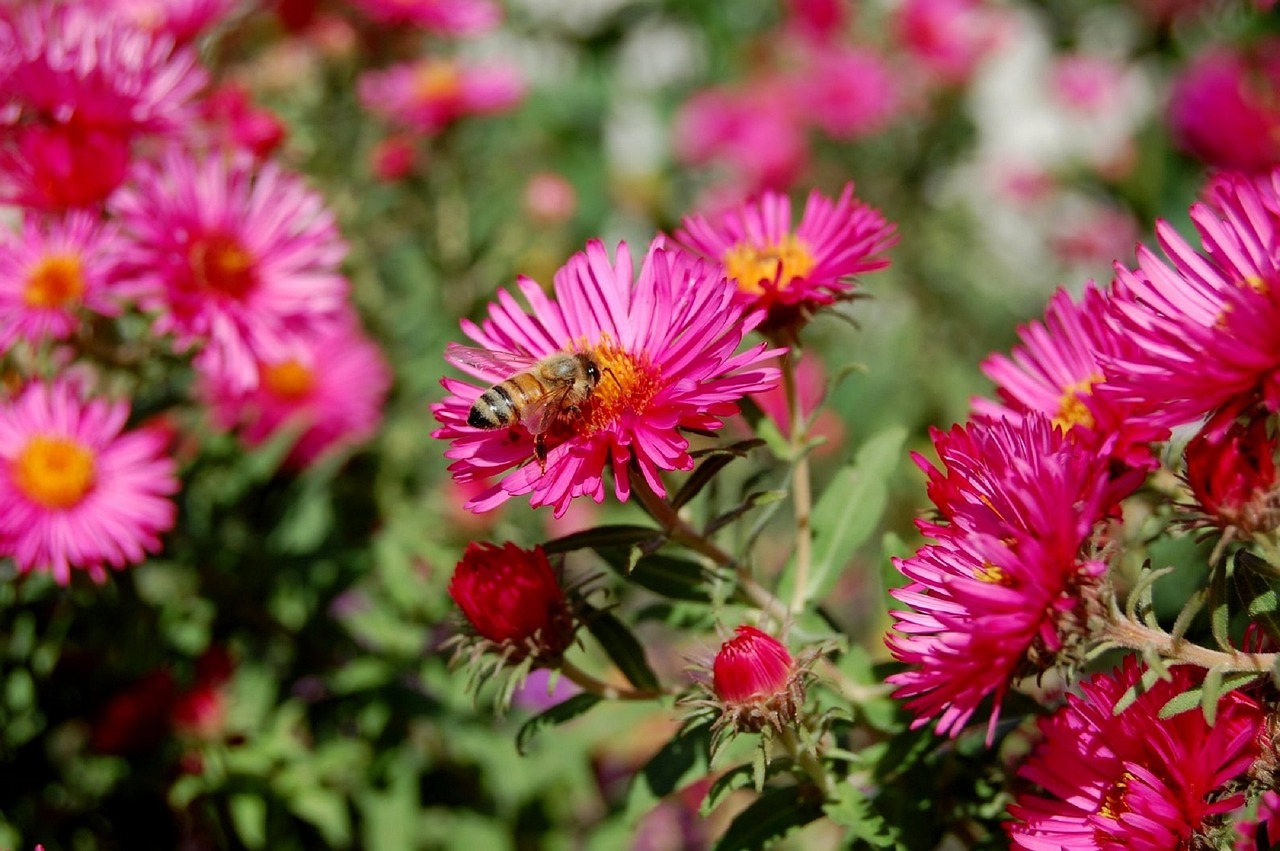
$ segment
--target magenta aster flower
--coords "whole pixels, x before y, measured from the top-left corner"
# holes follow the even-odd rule
[[[961,84],[970,77],[981,60],[999,43],[1003,26],[1000,14],[977,0],[906,0],[896,11],[893,20],[896,38],[906,52],[943,84]]]
[[[324,200],[297,178],[269,162],[256,171],[250,156],[212,157],[196,162],[186,152],[171,150],[161,161],[141,169],[137,181],[119,193],[113,206],[131,239],[124,258],[129,274],[128,293],[137,297],[143,308],[157,313],[155,331],[174,334],[181,349],[199,344],[198,365],[246,389],[257,385],[259,363],[277,360],[287,351],[286,340],[336,320],[345,307],[347,281],[337,270],[346,250]]]
[[[1197,57],[1175,82],[1169,101],[1168,117],[1174,137],[1182,148],[1204,162],[1217,167],[1250,171],[1263,171],[1280,165],[1280,38],[1260,41],[1253,51],[1247,53],[1221,46],[1210,48]]]
[[[1233,787],[1259,754],[1259,736],[1265,715],[1255,701],[1235,690],[1220,700],[1213,727],[1197,709],[1161,719],[1158,711],[1169,699],[1198,685],[1203,673],[1188,666],[1171,667],[1171,681],[1160,680],[1117,716],[1113,710],[1120,697],[1142,675],[1142,665],[1129,656],[1113,674],[1095,674],[1056,714],[1039,722],[1044,739],[1019,771],[1019,777],[1039,786],[1044,794],[1021,793],[1008,810],[1016,820],[1006,826],[1015,846],[1033,851],[1093,851],[1160,851],[1197,847],[1195,839],[1218,825],[1224,815],[1242,805],[1245,797]]]
[[[615,495],[624,502],[630,495],[632,464],[656,493],[665,493],[659,470],[688,470],[694,465],[682,429],[717,430],[742,396],[775,385],[779,370],[761,363],[780,354],[759,345],[735,355],[743,337],[761,321],[763,313],[744,311],[716,268],[686,254],[664,250],[661,237],[653,243],[636,279],[626,243],[620,243],[613,263],[602,243],[593,240],[556,274],[554,301],[534,281],[522,277],[517,283],[533,312],[523,312],[513,297],[502,291],[481,326],[464,321],[463,330],[482,347],[526,362],[562,353],[581,353],[592,357],[599,378],[578,412],[545,433],[545,465],[534,458],[538,442],[524,425],[485,429],[470,426],[471,408],[488,386],[510,378],[521,367],[494,368],[457,349],[447,355],[456,366],[484,380],[483,386],[447,378],[442,382],[451,395],[432,409],[442,426],[433,436],[452,441],[450,470],[460,482],[503,475],[495,485],[466,504],[471,511],[487,511],[514,495],[529,494],[532,506],[553,505],[557,516],[562,516],[575,496],[589,495],[600,503],[605,496],[604,470],[613,470]]]
[[[1106,457],[1080,447],[1038,414],[1030,413],[1020,421],[981,421],[932,436],[944,469],[934,469],[916,457],[930,475],[929,492],[943,522],[919,521],[920,529],[937,540],[908,559],[895,559],[895,565],[912,583],[893,595],[911,609],[893,612],[896,632],[885,639],[894,657],[912,667],[889,678],[917,717],[915,727],[937,718],[939,733],[957,735],[986,696],[995,696],[987,736],[992,736],[1003,698],[1015,680],[1046,670],[1066,658],[1087,633],[1091,602],[1106,565],[1080,555],[1096,523],[1106,512],[1110,491]]]
[[[201,394],[211,406],[214,420],[225,429],[240,427],[243,439],[252,446],[262,443],[283,426],[295,425],[303,429],[287,460],[294,467],[305,467],[332,448],[359,444],[372,436],[382,419],[382,403],[390,384],[390,371],[378,347],[361,332],[352,318],[292,343],[289,355],[259,363],[260,380],[254,390],[246,391],[225,376],[203,375]]]
[[[98,217],[74,211],[62,219],[46,221],[35,215],[27,215],[19,233],[5,233],[0,239],[0,353],[4,353],[19,339],[35,345],[46,339],[66,339],[79,327],[81,310],[113,316],[118,310],[108,290],[116,278],[116,265],[121,243],[115,229],[102,223]]]
[[[142,429],[124,432],[130,405],[99,400],[82,401],[65,381],[52,384],[34,383],[0,408],[0,554],[12,557],[20,572],[47,571],[62,585],[69,581],[72,568],[85,570],[97,581],[105,579],[104,564],[117,568],[140,561],[160,547],[159,535],[172,527],[176,510],[170,496],[178,490],[174,461],[163,455],[165,439],[160,432]]]
[[[1217,210],[1201,202],[1190,209],[1206,252],[1198,253],[1165,222],[1157,223],[1157,236],[1170,264],[1140,245],[1136,270],[1118,267],[1111,305],[1117,333],[1133,342],[1123,353],[1104,359],[1106,381],[1098,391],[1111,394],[1114,402],[1141,412],[1134,419],[1154,427],[1170,427],[1194,421],[1222,407],[1245,409],[1260,399],[1270,411],[1280,409],[1280,305],[1280,218],[1275,177],[1271,185],[1227,175],[1215,182]]]
[[[1148,466],[1152,460],[1148,443],[1166,438],[1165,430],[1139,426],[1133,420],[1133,405],[1093,391],[1104,381],[1102,357],[1118,357],[1129,348],[1127,339],[1118,335],[1107,320],[1107,297],[1090,281],[1078,305],[1067,291],[1059,289],[1050,300],[1043,322],[1032,322],[1018,330],[1022,345],[1014,348],[1010,357],[995,353],[983,363],[983,371],[996,385],[1003,404],[983,399],[974,400],[974,409],[978,414],[998,418],[1019,418],[1031,410],[1050,418],[1053,424],[1093,449],[1105,452],[1134,466]]]
[[[0,90],[0,191],[8,200],[48,209],[99,204],[122,180],[134,139],[140,134],[174,135],[182,131],[194,117],[193,99],[208,79],[194,52],[174,48],[171,39],[154,37],[88,5],[47,0],[0,15]]]
[[[353,4],[375,21],[389,26],[410,25],[448,35],[471,35],[489,30],[500,22],[502,15],[501,7],[490,0],[353,0]]]
[[[515,68],[499,65],[468,67],[450,58],[428,58],[397,65],[383,71],[366,71],[357,82],[359,97],[365,108],[394,124],[426,134],[436,134],[462,116],[499,113],[513,108],[523,97],[525,85]]]
[[[868,50],[848,47],[816,51],[807,65],[792,82],[792,95],[802,107],[809,119],[828,135],[836,139],[849,140],[870,136],[887,128],[902,112],[903,102],[898,76],[881,57]]]
[[[793,228],[790,201],[785,194],[767,191],[758,199],[725,213],[715,224],[701,216],[686,217],[674,239],[696,253],[722,263],[727,277],[738,286],[740,301],[766,310],[768,315],[763,325],[765,331],[786,327],[807,319],[814,310],[849,296],[853,289],[851,276],[888,267],[890,261],[880,254],[896,242],[895,228],[881,213],[855,197],[853,184],[849,182],[835,202],[815,191],[811,192],[799,225]]]
[[[160,36],[165,36],[180,44],[191,42],[205,32],[228,18],[235,10],[241,0],[96,0],[110,13],[117,15],[132,26]]]

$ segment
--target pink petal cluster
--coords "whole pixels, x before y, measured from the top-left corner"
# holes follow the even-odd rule
[[[815,125],[832,138],[848,141],[873,135],[885,129],[902,114],[905,103],[899,84],[899,77],[882,57],[868,49],[859,47],[840,47],[813,52],[792,83],[792,90],[799,106]]]
[[[209,404],[214,421],[223,429],[239,428],[241,436],[251,447],[263,443],[284,427],[297,427],[301,432],[285,461],[295,468],[305,467],[332,450],[361,443],[373,436],[382,419],[382,403],[390,384],[390,370],[378,347],[363,335],[352,318],[292,340],[286,355],[258,363],[259,380],[255,388],[247,391],[222,373],[203,375],[199,395]]]
[[[1259,756],[1259,738],[1265,714],[1253,699],[1235,690],[1221,698],[1212,727],[1197,708],[1163,719],[1158,712],[1170,699],[1198,685],[1203,672],[1190,666],[1172,666],[1170,680],[1159,680],[1123,712],[1115,713],[1116,702],[1142,675],[1143,665],[1128,656],[1120,668],[1109,674],[1098,673],[1080,686],[1080,695],[1069,695],[1067,705],[1039,724],[1044,739],[1018,772],[1020,778],[1038,786],[1042,792],[1019,794],[1008,810],[1015,820],[1006,826],[1014,846],[1031,851],[1153,851],[1197,847],[1196,839],[1213,826],[1212,821],[1241,806],[1245,798],[1233,785]]]
[[[1213,166],[1246,171],[1261,171],[1280,166],[1280,38],[1271,38],[1260,42],[1247,52],[1224,46],[1210,48],[1196,58],[1175,82],[1168,106],[1168,119],[1177,143],[1190,154]]]
[[[61,584],[69,582],[72,569],[87,571],[96,581],[105,580],[105,564],[117,569],[143,560],[147,553],[160,550],[160,535],[172,527],[177,512],[170,497],[179,489],[173,461],[164,455],[165,435],[146,429],[124,430],[131,409],[126,402],[84,401],[67,381],[30,384],[15,398],[0,405],[0,554],[13,558],[20,572],[47,571]]]
[[[132,26],[171,39],[178,44],[187,44],[227,19],[243,0],[87,0],[98,4],[107,13],[116,15]]]
[[[761,345],[736,353],[745,335],[765,318],[762,312],[745,312],[718,269],[682,252],[663,249],[661,237],[649,249],[637,278],[627,244],[620,243],[613,261],[602,243],[593,240],[555,275],[553,300],[534,281],[522,277],[517,283],[532,311],[527,313],[509,293],[501,292],[481,325],[463,322],[463,330],[482,348],[536,359],[562,352],[591,351],[599,362],[602,376],[572,432],[549,449],[544,468],[534,459],[534,439],[523,426],[484,431],[467,425],[470,407],[488,386],[509,377],[459,361],[454,364],[484,380],[482,386],[446,377],[442,383],[450,394],[432,410],[442,425],[433,436],[450,441],[451,473],[461,482],[500,476],[496,484],[466,504],[473,511],[487,511],[515,495],[529,494],[531,506],[551,505],[560,517],[575,497],[586,495],[603,502],[605,469],[613,471],[615,495],[624,502],[630,496],[632,471],[637,471],[655,493],[665,493],[659,471],[692,469],[693,461],[682,429],[715,430],[735,411],[738,398],[776,385],[780,371],[762,363],[780,354]]]
[[[952,85],[961,84],[970,77],[980,61],[999,43],[1004,28],[999,15],[986,7],[982,0],[907,0],[896,9],[893,21],[896,40],[906,53],[916,60],[932,77],[945,84]]]
[[[257,167],[247,155],[198,159],[176,149],[141,170],[135,182],[118,194],[113,205],[131,241],[122,260],[131,278],[127,288],[144,309],[156,314],[155,331],[174,334],[180,348],[198,346],[197,364],[244,389],[253,388],[258,382],[258,364],[286,356],[289,339],[335,321],[346,308],[347,282],[337,269],[347,251],[324,200],[296,177],[270,162]]]
[[[399,64],[382,71],[367,71],[357,81],[358,95],[365,108],[395,125],[429,135],[436,134],[461,117],[499,113],[512,109],[524,97],[525,85],[518,71],[509,65],[493,64],[472,67],[454,59],[440,57]]]
[[[120,311],[111,289],[117,278],[117,265],[122,243],[114,227],[103,223],[97,216],[82,212],[73,212],[60,219],[47,220],[36,214],[26,215],[18,232],[0,232],[0,355],[21,339],[35,346],[47,339],[61,340],[69,337],[80,327],[82,311],[103,315],[114,315]]]
[[[353,4],[373,20],[388,26],[410,25],[420,27],[438,33],[452,35],[473,35],[490,29],[498,24],[502,17],[502,7],[491,0],[351,0]]]
[[[849,296],[854,287],[851,277],[887,267],[890,261],[882,254],[896,242],[895,228],[879,211],[856,198],[850,182],[834,202],[815,190],[810,194],[799,224],[793,226],[790,199],[783,194],[766,190],[757,200],[740,205],[713,220],[697,215],[685,218],[674,239],[689,250],[723,265],[727,277],[737,286],[740,301],[768,312],[762,330],[785,327],[807,318],[814,311]]]
[[[917,455],[916,461],[929,475],[928,491],[940,520],[919,522],[920,530],[937,541],[908,559],[895,559],[895,565],[911,582],[893,595],[910,609],[894,612],[895,630],[885,640],[894,657],[911,667],[889,678],[921,726],[936,717],[939,733],[957,735],[986,697],[995,697],[987,735],[992,736],[1003,698],[1014,681],[1050,668],[1071,641],[1087,632],[1091,592],[1106,566],[1081,553],[1095,525],[1108,511],[1115,496],[1105,457],[1083,449],[1038,413],[1029,413],[1019,420],[981,420],[932,436],[943,467],[935,468]]]

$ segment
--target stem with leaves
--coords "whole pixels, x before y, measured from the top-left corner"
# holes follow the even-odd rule
[[[669,689],[638,689],[607,683],[584,671],[566,659],[562,659],[557,667],[563,676],[587,692],[608,700],[639,701],[653,700],[676,693]]]
[[[793,347],[783,359],[782,372],[790,432],[790,449],[792,466],[792,495],[795,523],[795,574],[789,610],[795,615],[803,610],[807,599],[812,550],[811,516],[812,502],[809,461],[807,445],[807,422],[799,396],[796,371],[801,353],[798,347]]]
[[[1113,611],[1113,615],[1101,636],[1104,640],[1118,646],[1139,651],[1153,651],[1161,657],[1175,663],[1191,664],[1207,669],[1217,669],[1225,673],[1272,672],[1280,660],[1280,653],[1251,653],[1240,651],[1229,652],[1209,649],[1181,639],[1159,629],[1147,626]]]

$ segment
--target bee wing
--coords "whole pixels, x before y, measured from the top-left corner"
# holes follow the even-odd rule
[[[521,412],[521,423],[532,435],[537,435],[549,430],[563,414],[567,397],[572,390],[572,385],[566,385],[561,388],[544,395],[526,405]]]
[[[494,382],[498,382],[529,368],[539,360],[535,357],[524,353],[510,352],[466,346],[450,342],[446,347],[445,358],[450,363],[466,372]]]

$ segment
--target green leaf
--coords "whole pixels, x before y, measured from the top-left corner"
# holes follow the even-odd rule
[[[580,716],[602,701],[600,697],[591,693],[583,692],[551,707],[523,724],[516,735],[516,749],[522,756],[526,754],[529,745],[541,730],[550,726],[557,726]]]
[[[663,533],[653,527],[629,524],[619,524],[602,526],[573,533],[548,541],[542,545],[544,551],[549,554],[559,554],[587,548],[616,547],[628,547],[644,543],[650,543],[663,538]]]
[[[768,790],[736,817],[714,847],[714,851],[748,851],[762,848],[771,841],[783,837],[792,830],[814,821],[824,813],[820,798],[802,795],[796,787],[781,787]]]
[[[586,620],[587,628],[600,644],[613,662],[635,687],[642,690],[657,689],[660,683],[647,661],[644,650],[629,628],[608,611],[598,610],[587,615]]]
[[[628,794],[627,810],[634,819],[648,811],[658,800],[704,776],[708,772],[711,737],[709,720],[684,727],[654,755],[634,776]]]
[[[765,441],[758,439],[750,439],[723,446],[691,453],[695,457],[702,457],[706,458],[687,479],[671,500],[674,508],[678,509],[692,500],[719,472],[736,458],[745,457],[751,450],[765,445]]]
[[[711,602],[711,591],[706,582],[703,565],[693,561],[659,554],[639,558],[627,577],[640,586],[669,599],[706,603]]]
[[[294,815],[316,828],[323,836],[327,845],[331,847],[348,847],[351,842],[351,829],[350,816],[346,797],[338,792],[320,787],[311,787],[301,791],[289,801],[289,806]]]
[[[1260,624],[1274,639],[1280,640],[1280,598],[1265,569],[1270,566],[1243,549],[1236,553],[1235,589],[1249,617]]]
[[[843,783],[839,785],[837,800],[826,805],[823,809],[824,814],[835,823],[848,829],[850,836],[862,840],[873,847],[882,848],[893,848],[895,843],[883,818],[874,808],[870,799],[852,783]]]
[[[701,805],[700,814],[705,816],[711,813],[723,800],[731,792],[750,787],[753,783],[754,765],[750,763],[739,765],[719,776],[711,785]]]
[[[1230,617],[1228,595],[1228,581],[1234,570],[1223,563],[1212,570],[1208,590],[1209,617],[1213,636],[1219,648],[1229,652],[1232,648],[1229,631]]]
[[[804,602],[825,598],[858,548],[865,543],[876,530],[887,504],[889,478],[899,462],[907,431],[899,425],[880,432],[861,447],[850,464],[838,471],[814,506],[811,516],[813,535],[812,562]],[[795,563],[793,558],[779,587],[779,594],[786,600],[794,581]]]
[[[779,502],[789,495],[786,490],[766,490],[749,494],[743,501],[733,508],[717,517],[707,524],[704,533],[708,535],[712,534],[753,509]]]
[[[233,825],[238,836],[245,846],[251,849],[263,848],[266,844],[266,824],[267,810],[265,802],[259,795],[246,793],[232,796],[229,802],[229,809]]]

